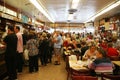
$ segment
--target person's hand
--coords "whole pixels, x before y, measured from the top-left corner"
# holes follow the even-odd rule
[[[0,43],[0,49],[4,49],[6,46]]]

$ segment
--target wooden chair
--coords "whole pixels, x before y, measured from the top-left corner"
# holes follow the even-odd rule
[[[67,73],[67,80],[69,80],[70,71],[69,60],[69,56],[66,56],[66,60],[65,58],[66,64],[66,68],[65,66]]]
[[[68,72],[70,68],[69,65],[69,56],[66,56],[65,63],[66,61],[66,71]]]
[[[107,56],[109,57],[111,61],[119,61],[120,60],[120,56]]]
[[[72,80],[98,80],[98,78],[97,77],[89,76],[72,76]]]
[[[88,69],[86,70],[82,69],[84,70],[80,69],[82,70],[76,70],[70,67],[69,62],[69,60],[70,56],[66,56],[66,70],[68,74],[67,75],[67,80],[69,80],[69,77],[70,79],[72,75],[91,75],[88,73],[90,73]],[[76,56],[76,55],[75,54],[75,56]],[[76,60],[77,60],[77,59],[76,58]]]
[[[107,80],[105,79],[114,80],[120,80],[120,75],[114,75],[106,74],[102,73],[101,76],[101,80]]]
[[[70,68],[70,72],[69,72],[67,80],[70,78],[71,80],[72,76],[89,76],[90,74],[89,70],[77,70]]]
[[[80,75],[78,76],[82,75],[86,75],[86,76],[90,75],[90,71],[88,70],[83,70],[85,69],[81,70],[83,69],[79,70],[76,70],[72,68],[70,68],[70,74],[72,75],[76,75],[76,76]]]
[[[68,56],[66,56],[66,66],[67,76],[67,80],[69,80],[71,73],[71,69],[69,63],[69,59],[70,55]]]

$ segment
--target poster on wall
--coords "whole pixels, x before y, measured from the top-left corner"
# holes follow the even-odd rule
[[[27,16],[23,15],[21,15],[21,19],[23,21],[21,22],[28,23],[29,18]]]

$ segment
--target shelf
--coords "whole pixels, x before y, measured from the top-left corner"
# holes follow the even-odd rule
[[[26,23],[25,23],[18,21],[13,20],[1,17],[0,18],[1,19],[2,19],[15,23],[23,24],[31,26],[33,26],[33,25]],[[1,24],[2,24],[2,23],[1,22]]]

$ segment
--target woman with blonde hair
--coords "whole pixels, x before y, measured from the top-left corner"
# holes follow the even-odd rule
[[[85,53],[83,56],[83,60],[92,59],[90,58],[95,58],[96,54],[96,48],[95,44],[92,44],[92,42],[89,48]]]

